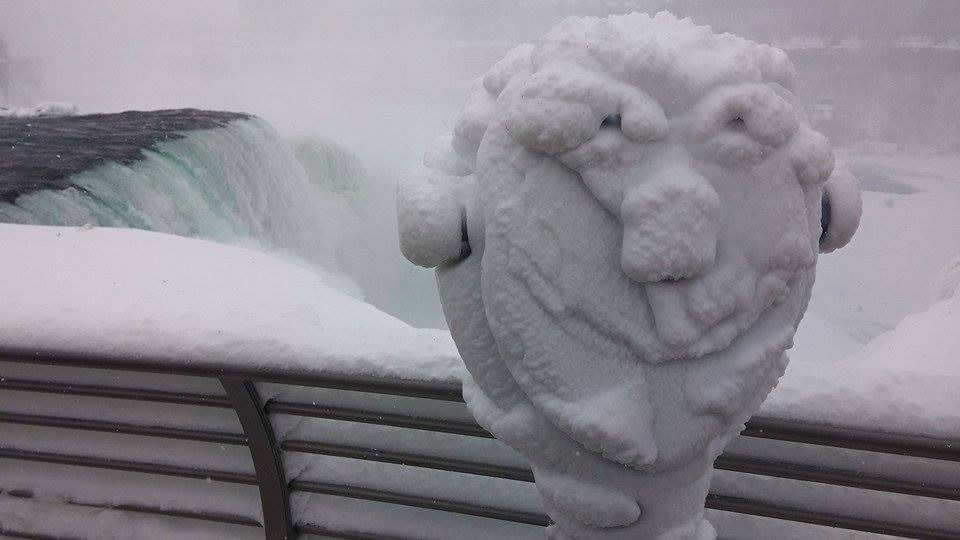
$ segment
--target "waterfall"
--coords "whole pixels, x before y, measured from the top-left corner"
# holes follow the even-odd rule
[[[336,256],[354,220],[348,195],[362,186],[362,170],[357,159],[328,140],[308,138],[289,145],[267,122],[253,117],[230,121],[221,127],[189,131],[177,138],[167,138],[142,149],[142,158],[125,163],[114,159],[67,177],[65,189],[44,189],[23,193],[10,202],[0,202],[0,222],[73,226],[86,225],[137,228],[265,249],[330,273],[333,285],[357,295],[357,288],[349,279],[332,277],[342,273]],[[302,165],[294,150],[305,160]]]

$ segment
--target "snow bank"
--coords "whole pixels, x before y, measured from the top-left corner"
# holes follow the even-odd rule
[[[761,408],[762,414],[778,418],[883,431],[956,439],[960,429],[960,360],[957,356],[960,346],[960,295],[955,293],[932,305],[926,312],[906,316],[894,330],[873,339],[866,347],[842,362],[828,365],[797,362],[791,365],[777,388]]]
[[[808,310],[801,321],[794,338],[794,345],[788,352],[792,364],[790,370],[794,368],[794,364],[815,364],[832,363],[844,361],[862,348],[864,344],[847,334],[844,330],[813,311]]]
[[[120,357],[132,361],[152,359],[184,365],[390,376],[440,381],[455,381],[462,367],[448,333],[431,330],[418,330],[334,289],[318,274],[252,250],[157,233],[125,229],[47,227],[0,224],[0,244],[3,248],[4,264],[0,266],[0,348],[52,352],[61,351]]]
[[[893,329],[904,316],[929,309],[932,298],[951,291],[948,276],[942,272],[960,253],[960,214],[956,210],[960,205],[960,156],[935,156],[891,157],[847,154],[838,156],[840,165],[855,173],[863,183],[863,218],[855,240],[845,248],[820,259],[809,311],[819,315],[857,340],[863,345],[879,335]],[[796,342],[799,347],[806,347],[805,338],[809,336],[797,336]],[[825,339],[818,336],[814,347],[822,348]],[[803,361],[802,356],[790,354],[793,362]],[[942,279],[945,287],[929,288]]]

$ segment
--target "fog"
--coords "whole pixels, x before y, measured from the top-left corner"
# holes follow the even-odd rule
[[[265,118],[286,134],[322,134],[333,138],[356,150],[370,166],[392,170],[416,159],[424,145],[449,126],[471,82],[515,43],[534,40],[566,15],[668,10],[722,30],[785,46],[798,67],[801,99],[814,105],[819,98],[836,103],[835,117],[849,116],[848,126],[818,126],[836,140],[890,140],[901,144],[930,146],[942,139],[959,139],[960,95],[960,3],[948,1],[826,1],[808,2],[736,0],[731,2],[689,1],[526,1],[500,0],[480,2],[414,1],[210,1],[198,2],[1,0],[0,5],[0,38],[7,42],[8,56],[28,66],[10,77],[7,101],[17,106],[45,100],[73,102],[84,112],[188,106],[253,112]],[[906,58],[873,58],[870,54],[908,40],[933,46],[907,53]],[[842,52],[838,46],[859,43],[858,50]],[[865,119],[857,103],[874,112]]]
[[[720,538],[894,538],[871,532],[960,539],[960,8],[960,0],[0,0],[0,538],[247,538],[284,536],[284,527],[342,538],[543,538],[547,536],[708,538],[715,525]],[[413,330],[446,327],[435,271],[412,265],[400,252],[396,185],[435,139],[451,130],[474,82],[518,43],[533,42],[566,17],[664,11],[785,50],[797,70],[796,97],[811,126],[828,137],[839,172],[824,199],[817,181],[829,167],[825,147],[767,86],[716,89],[756,68],[767,82],[783,80],[780,62],[754,62],[752,47],[725,47],[721,38],[692,44],[675,20],[657,22],[684,69],[663,69],[661,50],[594,53],[607,71],[552,64],[526,95],[504,91],[473,178],[451,178],[466,169],[439,151],[401,187],[405,251],[427,265],[471,255],[441,279],[455,333]],[[860,225],[848,246],[813,258],[819,209],[828,209],[821,251]],[[256,115],[179,111],[74,117],[78,113],[194,108]],[[471,137],[490,120],[482,103],[465,115]],[[634,87],[613,80],[620,65],[649,74]],[[530,158],[532,148],[570,148],[593,139],[555,158]],[[635,531],[669,525],[663,535]]]
[[[472,82],[516,43],[533,41],[566,16],[668,10],[720,31],[728,31],[785,48],[798,69],[798,95],[816,128],[828,135],[836,148],[858,152],[934,156],[960,153],[960,2],[949,0],[848,0],[844,1],[576,0],[454,2],[436,0],[230,1],[0,1],[0,105],[30,105],[42,101],[71,101],[83,112],[190,107],[250,112],[265,118],[286,137],[317,136],[333,139],[355,153],[371,175],[364,249],[350,254],[354,267],[363,269],[368,301],[416,325],[442,326],[431,273],[415,270],[398,256],[392,202],[394,180],[414,163],[433,139],[450,128]],[[834,320],[872,320],[869,330],[855,335],[863,341],[890,327],[907,312],[925,309],[925,294],[886,285],[899,282],[920,251],[913,235],[897,239],[906,247],[900,268],[872,273],[888,281],[859,279],[870,261],[882,261],[889,238],[878,235],[825,263],[818,285],[835,306],[824,310]],[[960,227],[954,220],[937,226],[941,242],[926,242],[935,255],[924,256],[917,287],[923,291],[947,258],[960,252],[949,231]],[[884,220],[895,208],[893,199],[876,202],[866,220]],[[859,290],[857,299],[845,298],[836,291]],[[931,191],[930,202],[947,200]],[[940,168],[924,174],[944,175]]]

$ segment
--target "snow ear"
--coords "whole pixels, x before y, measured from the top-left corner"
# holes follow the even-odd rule
[[[859,225],[862,210],[862,206],[859,180],[851,173],[842,169],[836,169],[825,184],[823,193],[821,221],[822,230],[819,243],[821,253],[829,253],[846,245],[851,239]]]
[[[458,261],[469,255],[469,247],[466,239],[465,208],[461,201],[462,194],[469,177],[460,177],[421,166],[401,178],[397,188],[397,207],[400,248],[404,256],[416,265],[429,268]]]

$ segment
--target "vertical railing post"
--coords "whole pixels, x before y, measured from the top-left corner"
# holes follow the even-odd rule
[[[241,379],[221,377],[220,381],[237,414],[247,440],[259,485],[265,535],[266,540],[285,540],[294,538],[294,534],[290,512],[288,491],[283,466],[281,451],[276,442],[273,431],[253,382]]]

